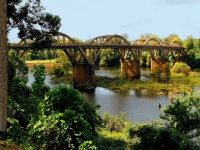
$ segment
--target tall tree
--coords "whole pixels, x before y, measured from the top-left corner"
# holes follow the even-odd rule
[[[7,0],[0,0],[0,63],[1,61],[0,66],[0,130],[1,132],[5,132],[6,131],[6,127],[7,109],[7,73],[7,27],[6,23],[7,19]]]
[[[47,47],[51,45],[53,41],[51,38],[52,35],[56,35],[61,25],[61,19],[57,16],[51,15],[53,14],[43,12],[44,8],[40,4],[40,0],[0,0],[0,56],[0,110],[0,131],[6,132],[7,105],[7,68],[7,34],[10,29],[14,28],[18,28],[19,31],[18,36],[21,39],[26,39],[35,40],[33,46],[42,48]]]
[[[60,21],[62,20],[57,16],[55,16],[49,13],[44,12],[45,8],[44,7],[40,5],[40,0],[7,0],[7,24],[8,30],[12,29],[13,28],[18,28],[19,31],[18,36],[21,39],[26,39],[35,40],[34,46],[45,47],[50,46],[52,43],[51,35],[56,35],[56,34],[59,29],[61,25]]]

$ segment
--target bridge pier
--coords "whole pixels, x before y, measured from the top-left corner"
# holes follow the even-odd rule
[[[127,74],[128,78],[140,77],[139,76],[141,75],[140,66],[140,61],[138,60],[125,60],[122,62],[121,60],[121,69],[122,75],[124,72],[126,76]]]
[[[174,63],[179,62],[185,62],[184,57],[185,56],[180,56],[176,57],[176,59]]]
[[[166,63],[168,63],[168,58],[163,57],[157,58],[156,59],[155,57],[151,59],[151,71],[158,67],[162,68],[162,66]]]
[[[90,82],[88,83],[95,82],[95,66],[94,64],[80,63],[76,63],[73,67],[73,81],[77,83],[86,82]]]

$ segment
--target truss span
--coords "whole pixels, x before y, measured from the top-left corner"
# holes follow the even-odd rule
[[[51,46],[50,49],[62,49],[67,55],[70,59],[70,61],[74,64],[84,59],[88,63],[94,63],[97,58],[99,54],[101,49],[107,49],[107,48],[116,50],[120,56],[121,59],[126,59],[130,53],[132,53],[135,59],[138,60],[140,59],[140,56],[143,50],[149,50],[152,56],[154,56],[156,52],[160,51],[161,50],[163,54],[163,56],[168,56],[169,51],[175,55],[177,52],[180,56],[184,55],[183,51],[184,49],[179,42],[175,41],[173,41],[170,45],[168,42],[164,41],[160,43],[154,38],[140,38],[136,40],[131,43],[121,36],[119,35],[107,35],[99,36],[94,38],[88,43],[77,43],[74,39],[67,35],[63,33],[59,32],[56,36],[52,36],[52,38],[54,42]],[[17,51],[24,50],[23,54],[27,51],[32,49],[31,41],[32,42],[34,41],[23,40],[25,41],[21,41],[17,44],[13,45],[11,45],[11,48],[17,50]]]
[[[104,42],[104,44],[108,44],[123,45],[130,45],[130,43],[125,39],[121,36],[119,35],[112,35],[108,37],[107,38]]]
[[[75,44],[76,43],[75,40],[74,40],[69,36],[63,33],[59,32],[58,33],[56,36],[52,36],[53,41],[54,39],[54,44]]]
[[[90,44],[100,44],[104,43],[105,40],[110,36],[112,35],[102,35],[104,36],[99,36],[92,39],[89,43]]]

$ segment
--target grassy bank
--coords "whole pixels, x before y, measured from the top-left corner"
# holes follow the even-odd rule
[[[106,88],[113,91],[119,92],[123,92],[133,89],[131,90],[144,89],[151,89],[156,91],[154,92],[160,92],[167,91],[172,92],[179,93],[183,90],[187,91],[191,91],[191,89],[195,86],[196,86],[200,85],[200,77],[171,77],[168,83],[166,83],[154,82],[150,80],[146,81],[139,80],[135,79],[136,80],[130,80],[122,78],[116,78],[118,77],[112,78],[111,78],[104,76],[96,76],[96,81],[95,85],[97,86]],[[67,84],[71,84],[72,82],[72,75],[70,74],[68,74],[58,78],[54,77],[52,79],[53,81],[58,82],[66,83]]]
[[[56,60],[34,60],[32,61],[25,61],[26,65],[30,68],[33,68],[34,65],[40,65],[41,64],[45,66],[46,70],[48,70],[56,66],[61,66],[59,67],[63,68],[63,64],[61,63],[57,63]]]
[[[187,91],[191,91],[191,89],[193,86],[200,85],[200,77],[190,77],[174,78],[172,77],[169,82],[170,83],[162,83],[150,81],[134,80],[130,80],[118,78],[110,78],[100,77],[96,77],[96,84],[99,86],[107,88],[111,90],[118,91],[126,91],[132,89],[132,90],[143,89],[150,89],[155,90],[155,92],[165,91],[169,91],[178,93],[182,91],[183,90]]]

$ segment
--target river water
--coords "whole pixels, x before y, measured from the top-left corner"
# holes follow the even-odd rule
[[[167,93],[161,93],[155,92],[155,89],[149,90],[144,89],[140,90],[131,90],[126,93],[122,94],[114,92],[105,88],[100,87],[96,87],[95,91],[96,92],[92,93],[81,92],[82,96],[90,103],[97,105],[97,104],[101,106],[98,112],[101,116],[104,112],[108,112],[112,115],[119,115],[121,111],[126,113],[125,118],[133,120],[132,121],[132,123],[141,122],[150,122],[150,120],[155,120],[159,119],[159,117],[161,110],[164,106],[165,105],[169,105],[170,101]],[[108,68],[96,68],[95,74],[100,76],[104,76],[113,77],[112,69]],[[55,83],[50,80],[50,76],[48,74],[45,79],[45,83],[48,85],[52,87],[60,85],[64,85],[65,84],[59,83]],[[141,71],[141,76],[140,80],[147,80],[146,74],[147,76],[150,72],[150,71],[147,67],[147,69],[142,68]],[[29,80],[30,81],[26,84],[30,86],[34,79],[32,74],[28,74]],[[194,91],[199,91],[200,87],[194,87]],[[161,103],[161,107],[159,110],[158,105],[159,101]]]

